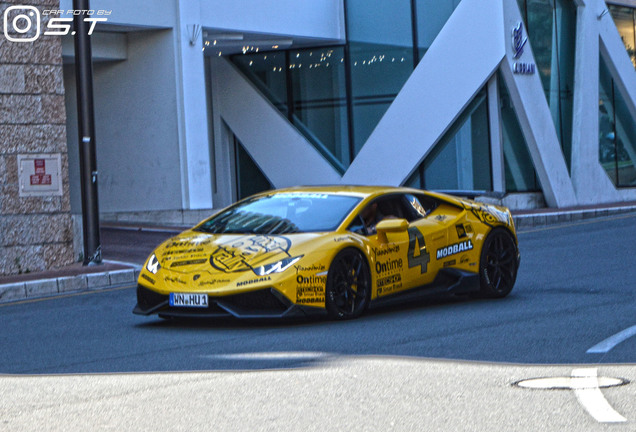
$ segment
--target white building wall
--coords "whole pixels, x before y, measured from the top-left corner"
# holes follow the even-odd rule
[[[90,8],[96,10],[104,10],[113,12],[108,17],[108,22],[120,26],[158,28],[171,28],[175,26],[177,16],[175,12],[176,0],[90,0]],[[73,0],[60,0],[60,10],[68,11],[73,9]]]
[[[179,209],[182,205],[177,122],[177,97],[175,87],[175,60],[171,30],[128,33],[128,59],[124,61],[94,63],[94,92],[97,164],[99,175],[99,203],[101,212]],[[74,68],[73,64],[65,66],[65,80],[71,193],[73,213],[81,213],[76,98]]]
[[[344,39],[345,32],[343,5],[342,0],[231,0],[204,0],[193,2],[195,10],[198,2],[200,10],[200,24],[206,27],[229,30],[262,33],[276,35],[285,35],[323,39]]]

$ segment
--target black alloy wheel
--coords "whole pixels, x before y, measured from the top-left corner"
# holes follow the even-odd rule
[[[495,298],[499,298],[504,297],[509,294],[513,287],[516,279],[518,263],[518,251],[516,243],[511,234],[506,230],[502,228],[495,228],[490,233],[483,244],[480,261],[480,272],[481,294],[486,297]]]
[[[353,248],[348,248],[339,252],[333,260],[328,272],[326,290],[326,307],[331,317],[338,319],[348,319],[355,318],[361,315],[367,307],[370,301],[371,285],[370,273],[367,261],[359,251]]]

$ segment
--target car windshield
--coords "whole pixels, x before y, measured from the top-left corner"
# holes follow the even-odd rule
[[[334,194],[291,192],[287,193],[279,193],[251,198],[236,205],[224,211],[201,224],[195,230],[210,233],[224,233],[277,234],[330,231],[335,230],[354,207],[360,202],[361,198]]]

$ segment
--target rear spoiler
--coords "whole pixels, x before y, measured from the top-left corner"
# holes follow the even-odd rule
[[[434,192],[453,196],[463,198],[467,198],[473,200],[478,196],[482,196],[492,194],[492,192],[488,192],[483,190],[431,190]]]

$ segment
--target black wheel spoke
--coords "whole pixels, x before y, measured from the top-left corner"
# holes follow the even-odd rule
[[[359,252],[353,249],[345,249],[335,258],[333,263],[329,272],[327,288],[328,292],[327,297],[327,307],[334,316],[338,318],[351,318],[360,314],[364,309],[368,301],[368,294],[367,292],[370,288],[370,277],[368,273],[368,269],[362,256]]]
[[[489,235],[483,245],[481,270],[482,278],[482,291],[484,295],[495,297],[502,297],[508,294],[512,288],[516,277],[517,258],[517,247],[513,237],[507,232],[500,228],[495,228]]]

